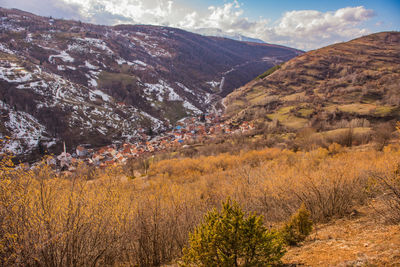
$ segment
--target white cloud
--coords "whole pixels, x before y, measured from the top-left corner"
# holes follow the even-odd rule
[[[118,23],[121,18],[126,22],[127,21],[132,23],[155,24],[162,24],[169,23],[168,20],[171,17],[174,3],[172,0],[58,0],[63,1],[67,4],[79,5],[80,7],[78,11],[81,17],[86,18],[90,21],[96,23],[104,23],[102,20],[101,14],[107,14],[111,17],[115,18],[114,24]]]
[[[347,7],[332,11],[324,12],[313,10],[295,10],[284,13],[280,19],[272,22],[266,19],[251,20],[245,16],[243,5],[237,0],[229,1],[220,6],[211,6],[206,10],[196,10],[190,7],[182,0],[30,0],[28,10],[26,0],[1,0],[3,7],[14,7],[23,9],[43,15],[51,15],[58,17],[71,18],[101,24],[133,23],[162,25],[182,28],[189,30],[204,28],[217,28],[229,33],[235,33],[263,40],[267,42],[281,44],[307,50],[316,48],[339,41],[345,41],[369,33],[368,29],[362,27],[362,23],[374,16],[374,12],[362,6],[354,7]],[[50,5],[43,5],[44,1]]]
[[[368,20],[374,16],[374,11],[365,9],[363,6],[342,8],[335,11],[322,12],[314,10],[297,10],[284,13],[281,18],[273,23],[266,19],[261,19],[253,21],[243,16],[244,12],[237,0],[217,7],[213,6],[209,7],[207,13],[200,15],[196,12],[187,15],[179,23],[170,26],[182,27],[187,29],[202,28],[217,28],[227,32],[233,32],[254,38],[262,39],[267,42],[287,45],[307,50],[316,48],[336,42],[344,41],[370,33],[368,29],[359,28],[363,21]]]
[[[192,18],[191,24],[186,24],[187,29],[193,28],[194,24],[198,28],[218,28],[227,32],[234,32],[251,37],[261,39],[267,42],[276,43],[292,46],[305,50],[317,48],[335,42],[343,41],[369,33],[368,29],[363,29],[357,28],[360,24],[374,16],[374,11],[365,9],[363,6],[353,7],[348,7],[328,12],[322,12],[314,10],[300,10],[287,12],[277,21],[271,24],[267,19],[261,19],[256,21],[252,21],[243,16],[243,11],[237,1],[227,3],[219,7],[209,7],[209,13],[201,17],[197,16]],[[185,27],[185,23],[176,26]]]
[[[374,11],[365,9],[362,5],[358,7],[348,7],[340,9],[334,12],[325,12],[325,13],[313,10],[306,10],[286,12],[280,20],[278,25],[271,29],[279,36],[290,37],[291,37],[290,43],[294,44],[298,43],[301,48],[307,49],[316,47],[321,45],[356,37],[368,33],[368,29],[362,29],[358,28],[358,25],[374,16]]]

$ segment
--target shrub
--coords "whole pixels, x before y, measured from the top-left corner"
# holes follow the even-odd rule
[[[375,143],[376,141],[376,149],[379,151],[381,151],[385,146],[389,144],[390,140],[392,137],[393,130],[393,126],[389,123],[384,123],[379,125],[375,128],[374,139]]]
[[[189,238],[189,247],[183,249],[183,258],[182,266],[263,266],[280,263],[280,260],[284,253],[284,243],[277,232],[268,231],[263,225],[262,216],[250,215],[246,218],[239,205],[235,202],[228,200],[223,204],[223,208],[221,212],[215,210],[211,211],[206,215],[203,223],[195,229]]]
[[[344,151],[343,147],[339,144],[335,143],[331,143],[333,144],[330,144],[328,148],[329,154],[334,155],[340,153]]]
[[[306,237],[311,233],[313,224],[310,218],[310,213],[307,209],[303,203],[298,210],[290,219],[285,225],[281,231],[282,236],[287,244],[293,246],[305,240]]]
[[[375,182],[375,185],[380,192],[380,196],[381,202],[384,206],[378,205],[376,208],[381,211],[381,214],[387,222],[396,224],[400,224],[400,165],[399,152],[395,152],[391,154],[388,154],[386,160],[385,169],[383,170],[371,172],[372,181]],[[388,146],[386,149],[387,150],[391,149]]]

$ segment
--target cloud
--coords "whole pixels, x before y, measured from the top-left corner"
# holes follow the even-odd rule
[[[196,26],[199,28],[218,28],[227,32],[234,32],[251,37],[261,39],[267,42],[283,44],[307,50],[317,48],[329,44],[354,38],[369,33],[367,29],[357,28],[361,23],[370,19],[375,15],[373,11],[365,9],[363,6],[342,8],[335,11],[323,12],[312,10],[297,10],[284,13],[279,20],[271,24],[269,20],[263,19],[253,21],[243,16],[243,11],[237,1],[227,3],[219,7],[209,7],[209,13],[202,17],[192,17],[191,23],[186,28],[190,29]],[[183,23],[179,27],[185,27]]]
[[[171,16],[174,2],[171,0],[57,0],[59,1],[63,1],[68,5],[77,5],[80,7],[78,10],[80,16],[87,18],[87,20],[94,23],[107,24],[117,24],[121,19],[125,23],[127,22],[145,24],[153,24],[158,25],[169,24],[168,20]],[[102,15],[107,15],[108,21],[102,21]]]
[[[272,29],[278,37],[281,36],[285,36],[292,37],[292,44],[298,43],[305,48],[311,48],[323,43],[327,44],[333,42],[356,37],[368,33],[368,29],[361,29],[357,27],[358,25],[374,16],[374,11],[365,9],[362,5],[357,7],[348,7],[340,9],[334,12],[325,12],[325,13],[313,10],[306,10],[286,12],[280,20],[278,25]]]
[[[65,4],[63,1],[57,0],[0,0],[0,6],[6,8],[15,8],[27,11],[38,15],[45,16],[52,16],[56,18],[60,18],[73,19],[77,20],[82,19],[81,15],[77,11],[80,7],[79,5],[71,4]]]
[[[267,42],[287,45],[307,50],[316,48],[336,42],[344,41],[364,35],[369,33],[369,29],[359,28],[362,23],[372,18],[376,14],[371,10],[369,10],[362,6],[341,8],[335,11],[322,12],[314,10],[297,10],[284,13],[280,19],[272,23],[266,19],[261,19],[253,21],[244,16],[244,11],[238,1],[233,1],[220,6],[210,6],[207,13],[200,15],[196,12],[187,15],[178,23],[172,26],[184,28],[190,30],[196,28],[217,28],[229,33],[233,32],[254,38],[262,39]]]
[[[342,8],[334,11],[322,12],[315,10],[295,10],[284,13],[279,20],[275,21],[264,19],[251,20],[245,16],[243,4],[236,0],[229,1],[219,6],[211,6],[204,10],[194,9],[181,0],[28,0],[0,0],[0,5],[4,7],[14,7],[33,12],[37,14],[56,17],[70,18],[100,24],[113,25],[122,23],[162,25],[192,30],[202,28],[216,28],[229,33],[235,33],[263,40],[267,42],[291,46],[307,50],[316,48],[336,42],[349,40],[369,33],[368,29],[362,27],[363,23],[375,16],[374,12],[362,6]]]

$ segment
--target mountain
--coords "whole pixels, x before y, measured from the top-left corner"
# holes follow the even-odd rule
[[[223,102],[226,107],[226,116],[234,122],[239,121],[275,121],[289,129],[295,130],[305,127],[311,127],[321,131],[332,130],[344,127],[362,127],[367,128],[381,122],[400,119],[400,32],[383,32],[362,37],[348,42],[336,44],[306,53],[270,70],[226,97]]]
[[[1,135],[10,137],[6,148],[20,155],[53,148],[60,151],[64,140],[69,148],[84,143],[96,146],[116,141],[135,140],[166,129],[183,117],[222,108],[218,104],[220,99],[261,73],[266,69],[303,53],[291,48],[267,44],[246,43],[217,37],[207,37],[173,28],[143,25],[128,25],[104,26],[38,16],[20,10],[0,8],[0,85]]]
[[[221,29],[215,28],[201,28],[193,30],[192,31],[192,32],[206,36],[213,36],[217,37],[228,38],[234,40],[246,42],[262,43],[266,43],[264,41],[260,39],[252,38],[242,35],[235,33],[231,33],[222,31]]]

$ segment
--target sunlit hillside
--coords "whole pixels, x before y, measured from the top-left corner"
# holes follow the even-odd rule
[[[221,154],[214,156],[181,157],[168,159],[168,154],[130,163],[126,166],[91,170],[82,165],[75,173],[67,176],[54,173],[50,167],[44,164],[34,169],[13,168],[7,158],[3,156],[0,186],[0,259],[3,266],[17,265],[98,266],[158,266],[166,264],[177,264],[188,241],[188,234],[203,220],[203,216],[213,208],[218,208],[227,197],[237,201],[245,212],[253,212],[264,217],[264,224],[271,229],[279,229],[303,203],[310,212],[314,225],[314,232],[297,247],[287,247],[288,251],[283,259],[283,263],[322,266],[353,263],[383,265],[398,262],[399,231],[400,213],[399,184],[400,146],[396,141],[381,151],[352,149],[333,144],[327,149],[320,148],[306,152],[270,148],[233,154]],[[343,257],[331,254],[346,250]]]
[[[286,127],[288,131],[294,131],[306,127],[311,127],[320,132],[351,127],[362,127],[366,132],[371,127],[383,122],[399,118],[400,92],[399,88],[400,74],[400,32],[383,32],[362,37],[348,42],[336,44],[308,52],[266,72],[251,82],[230,94],[224,101],[227,107],[226,114],[234,121],[253,120],[265,123],[275,121]]]
[[[48,13],[56,7],[68,13],[78,9],[80,21],[39,16],[16,9],[0,8],[0,266],[124,266],[157,267],[372,266],[400,266],[400,32],[390,31],[397,26],[388,21],[379,21],[382,3],[374,10],[364,6],[309,10],[305,2],[289,8],[287,2],[280,20],[270,21],[268,17],[248,18],[243,0],[204,1],[191,11],[190,1],[77,1],[51,0]],[[320,47],[328,42],[334,44],[307,52],[275,44],[263,43],[258,37],[304,47]],[[334,43],[366,34],[385,30],[346,42]],[[194,34],[195,28],[205,34],[222,35],[217,37]],[[147,20],[153,18],[157,25],[144,25]],[[89,22],[104,21],[105,25],[90,24]],[[142,13],[140,19],[134,17],[135,13]]]

